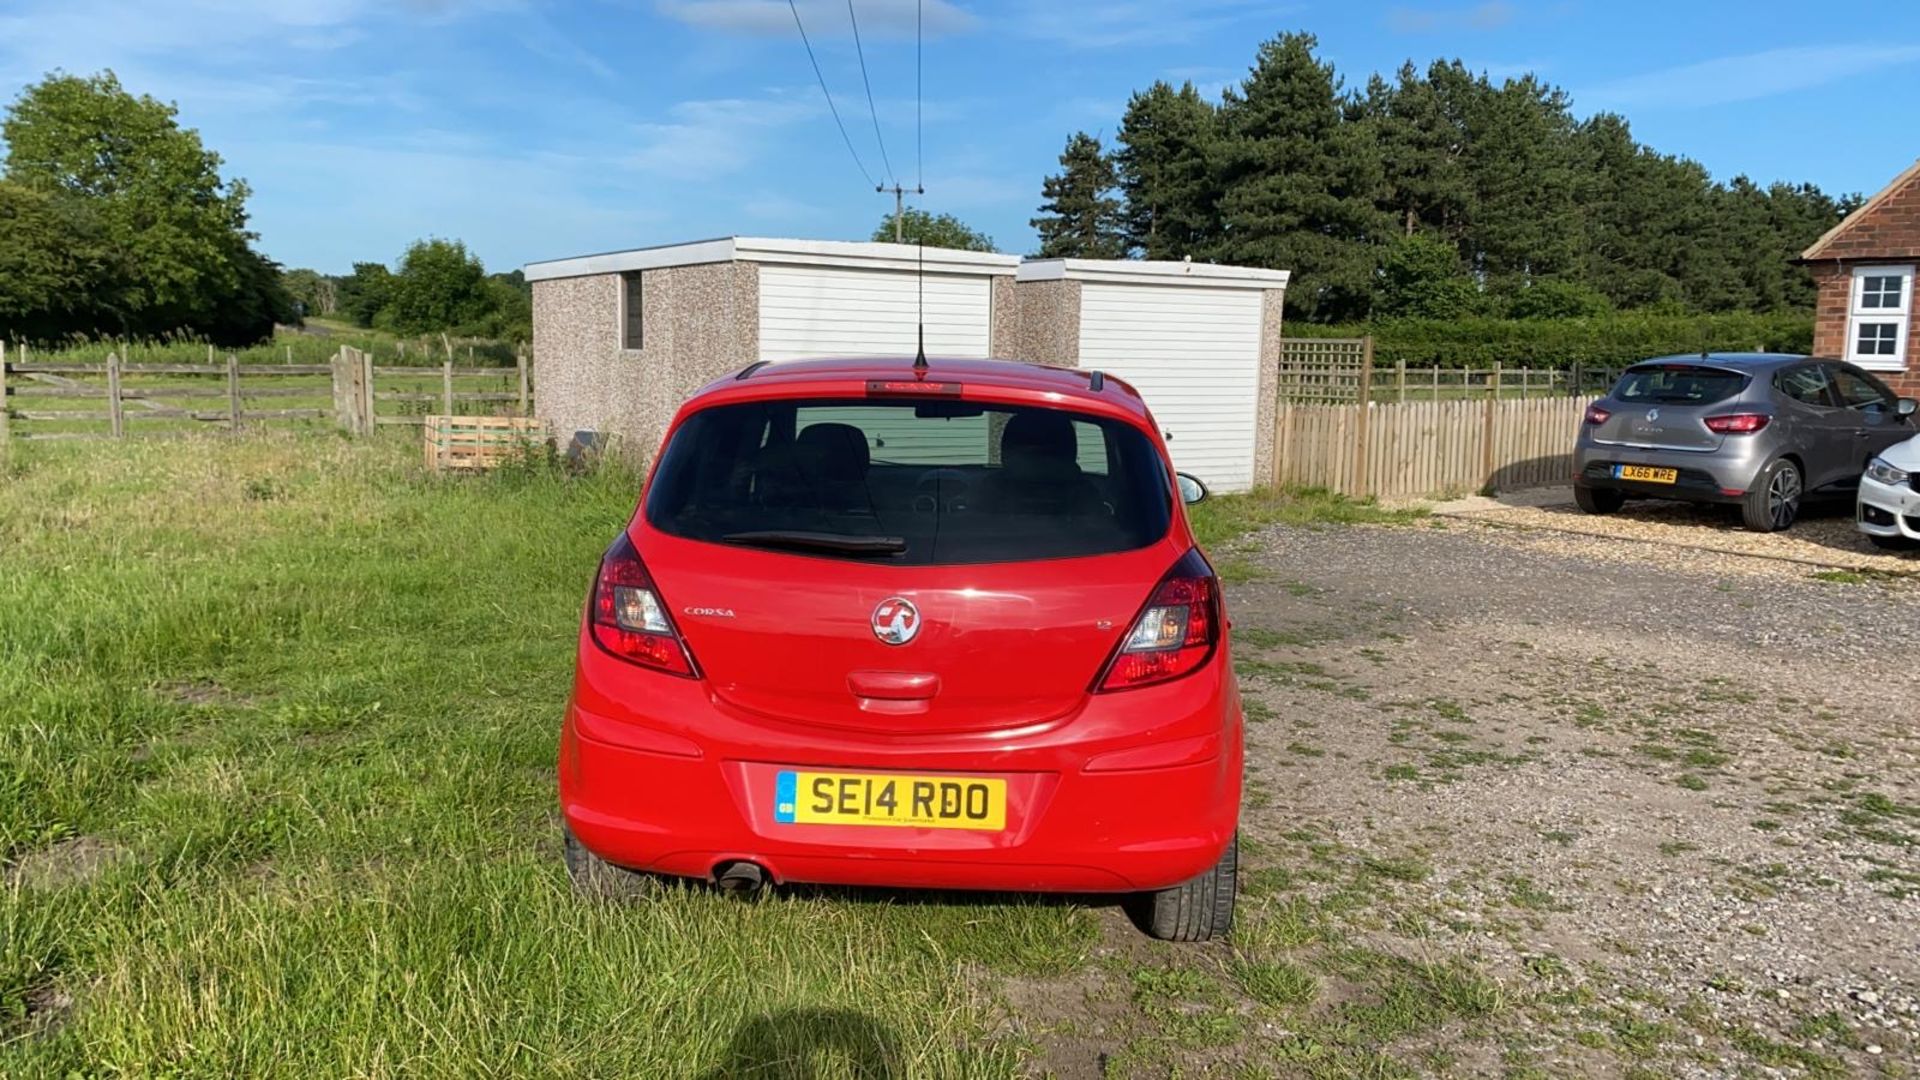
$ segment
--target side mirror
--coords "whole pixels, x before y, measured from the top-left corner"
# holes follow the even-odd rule
[[[1912,417],[1920,405],[1915,399],[1903,397],[1897,400],[1895,410],[1898,415],[1904,417]]]
[[[1204,483],[1197,478],[1185,473],[1176,473],[1176,479],[1183,504],[1192,505],[1201,502],[1207,498],[1209,493]]]

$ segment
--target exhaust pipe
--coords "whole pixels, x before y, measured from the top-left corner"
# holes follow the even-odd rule
[[[744,898],[754,896],[765,884],[768,876],[759,864],[746,860],[737,860],[720,864],[714,868],[714,880],[717,886],[729,894]]]

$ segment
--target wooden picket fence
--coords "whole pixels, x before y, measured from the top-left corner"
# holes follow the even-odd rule
[[[1494,399],[1485,400],[1327,405],[1279,403],[1274,426],[1275,478],[1280,485],[1325,488],[1348,496],[1406,499],[1528,487],[1564,482],[1571,476],[1571,452],[1580,421],[1593,397]]]
[[[242,364],[232,355],[205,363],[127,363],[112,351],[98,362],[43,362],[29,358],[25,349],[0,343],[0,447],[12,439],[92,439],[175,433],[209,426],[234,431],[261,424],[330,422],[351,433],[364,434],[387,425],[422,425],[429,415],[489,414],[510,411],[521,418],[532,414],[532,385],[524,353],[515,367],[455,366],[451,359],[435,367],[374,365],[371,354],[351,347],[340,348],[327,364]]]

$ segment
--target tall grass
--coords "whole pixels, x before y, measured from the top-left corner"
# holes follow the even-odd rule
[[[457,366],[514,366],[518,349],[513,343],[488,339],[424,337],[406,338],[330,320],[314,319],[302,330],[282,327],[270,341],[237,348],[216,346],[192,336],[171,336],[153,339],[78,338],[28,346],[31,359],[43,362],[101,363],[110,351],[130,363],[207,363],[210,356],[221,364],[230,353],[244,364],[325,364],[344,344],[371,353],[378,364],[438,366],[448,358],[448,345]],[[9,344],[8,357],[17,361],[19,345]]]
[[[785,895],[746,905],[690,888],[641,906],[597,906],[570,895],[558,860],[553,761],[581,598],[600,550],[629,514],[639,481],[616,469],[581,478],[535,464],[480,479],[424,475],[412,440],[257,435],[114,445],[16,447],[0,469],[0,744],[0,1010],[0,1075],[25,1077],[133,1073],[189,1076],[442,1075],[700,1076],[793,1074],[815,1059],[827,1075],[1000,1076],[1015,1070],[1015,1049],[989,1037],[989,1005],[974,974],[983,967],[1057,972],[1082,958],[1095,929],[1090,914],[1074,906]]]

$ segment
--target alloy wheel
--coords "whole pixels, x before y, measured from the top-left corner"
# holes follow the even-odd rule
[[[1768,504],[1772,523],[1776,529],[1785,529],[1795,520],[1802,489],[1802,485],[1797,469],[1790,465],[1785,465],[1772,476],[1768,490]]]

